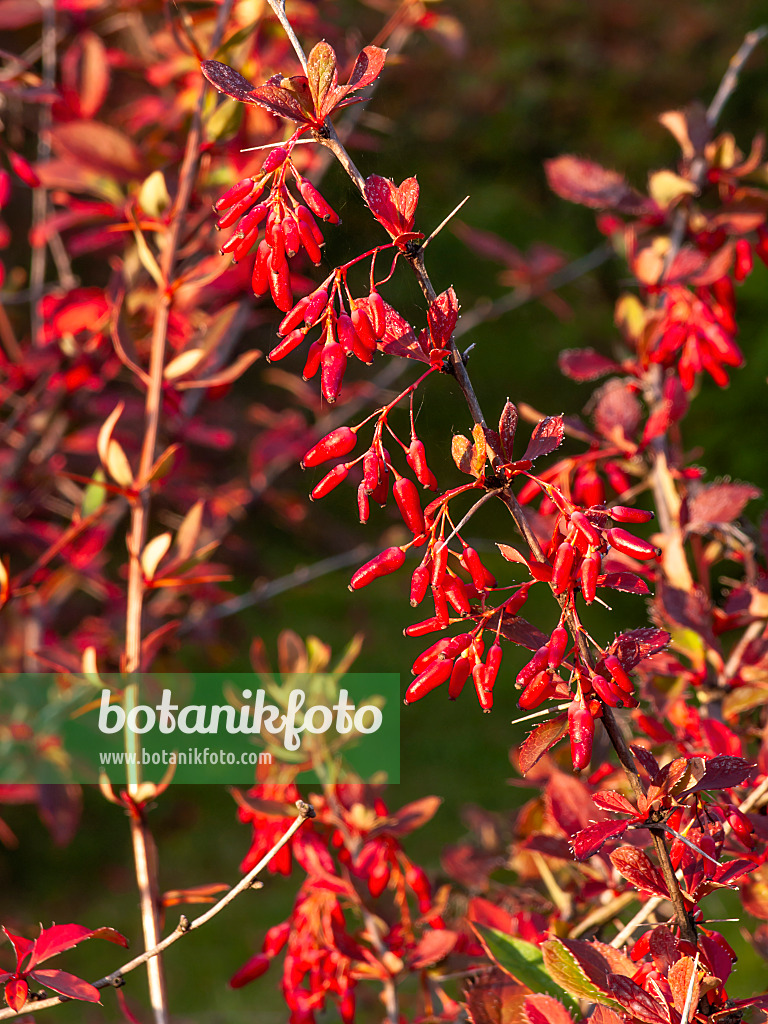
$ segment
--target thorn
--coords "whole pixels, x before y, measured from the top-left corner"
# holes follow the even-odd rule
[[[429,244],[449,222],[459,211],[465,204],[469,200],[470,196],[468,194],[453,210],[431,233],[423,243],[421,243],[421,249],[424,250]]]

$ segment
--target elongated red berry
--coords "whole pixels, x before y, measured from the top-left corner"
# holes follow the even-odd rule
[[[252,178],[246,178],[239,181],[227,190],[214,202],[213,207],[214,211],[218,213],[224,212],[245,198],[251,195],[254,189],[254,182]]]
[[[302,371],[303,380],[310,380],[316,375],[320,367],[323,352],[325,345],[325,336],[321,337],[312,342],[307,352],[306,362]]]
[[[339,217],[316,188],[306,179],[299,177],[297,183],[300,194],[309,208],[315,215],[328,222],[337,225],[340,221]]]
[[[752,249],[748,239],[742,238],[735,242],[735,250],[734,279],[738,282],[744,281],[752,271],[753,265]]]
[[[369,498],[362,483],[358,486],[357,497],[359,519],[362,524],[367,523],[370,512]]]
[[[338,397],[347,363],[347,357],[341,345],[336,342],[328,342],[324,347],[321,358],[321,386],[323,395],[329,404],[333,404]]]
[[[269,285],[274,303],[283,312],[289,311],[293,305],[293,299],[289,267],[283,252],[280,259],[274,249],[267,262]]]
[[[587,540],[589,544],[595,547],[599,546],[601,541],[600,534],[596,528],[584,514],[577,510],[573,510],[570,515],[570,520],[573,524],[584,536]]]
[[[452,672],[453,663],[449,660],[435,660],[407,687],[404,703],[409,704],[417,701],[436,688],[449,680]]]
[[[376,556],[356,571],[350,580],[349,589],[356,590],[368,585],[376,579],[394,572],[404,564],[405,558],[405,552],[399,547],[389,547]]]
[[[442,584],[446,573],[448,549],[447,545],[440,540],[436,545],[433,551],[433,559],[432,576],[431,581],[433,586],[438,586]]]
[[[310,468],[321,464],[334,458],[340,458],[351,452],[356,445],[357,435],[349,426],[341,426],[328,433],[306,452],[301,462],[302,468]]]
[[[376,351],[377,339],[369,318],[361,307],[357,307],[351,311],[350,315],[356,332],[359,336],[365,348]]]
[[[340,464],[328,472],[313,489],[310,495],[310,500],[316,500],[325,496],[333,490],[346,479],[350,468],[345,464]]]
[[[317,266],[322,262],[322,251],[320,246],[314,237],[311,229],[305,219],[298,219],[298,229],[302,244],[311,262]]]
[[[661,555],[661,551],[649,542],[635,536],[620,528],[613,528],[608,530],[606,535],[609,543],[613,548],[623,554],[642,560],[654,559]]]
[[[469,615],[471,610],[467,589],[462,581],[456,576],[447,572],[443,579],[442,587],[449,602],[458,614],[463,615]]]
[[[295,256],[298,252],[302,244],[297,222],[291,215],[284,217],[281,223],[281,228],[284,239],[284,245],[286,254],[291,257]]]
[[[463,689],[472,669],[472,661],[467,651],[460,656],[454,662],[449,682],[449,700],[456,700]]]
[[[374,331],[378,339],[382,339],[386,331],[386,314],[384,301],[378,291],[372,290],[368,297],[368,306],[369,316]]]
[[[578,701],[573,701],[569,707],[568,712],[568,719],[572,761],[574,770],[578,772],[585,768],[591,759],[594,734],[594,720],[585,706]]]
[[[419,483],[432,490],[437,490],[437,482],[434,475],[427,465],[424,444],[413,435],[409,449],[406,455],[406,460],[408,464],[414,472]]]
[[[624,523],[646,523],[651,521],[654,517],[654,512],[625,506],[616,505],[611,507],[608,511],[609,516],[616,521]]]
[[[556,680],[548,670],[544,669],[536,674],[531,681],[527,683],[518,700],[518,708],[525,710],[533,710],[537,708],[546,700],[555,695]]]
[[[525,583],[519,588],[517,592],[508,599],[503,606],[504,614],[512,616],[517,614],[527,601],[532,583]]]
[[[387,455],[387,459],[381,458],[378,461],[378,481],[371,494],[372,499],[378,503],[382,507],[386,504],[388,495],[390,474]],[[383,448],[381,453],[385,454]]]
[[[466,545],[463,549],[461,558],[462,562],[469,573],[475,586],[479,591],[496,587],[497,582],[494,576],[483,564],[476,550]]]
[[[624,699],[626,695],[613,682],[596,672],[590,679],[593,688],[597,696],[607,705],[614,708],[619,708],[624,706]]]
[[[443,628],[447,627],[450,621],[450,616],[446,596],[442,586],[436,586],[432,585],[432,593],[435,609],[435,616],[441,624]]]
[[[250,958],[244,965],[240,967],[230,979],[229,984],[231,988],[239,988],[261,976],[266,972],[270,965],[272,957],[264,953],[259,953]]]
[[[415,569],[412,575],[410,594],[410,602],[412,607],[418,606],[423,599],[429,586],[431,571],[430,566],[422,564]]]
[[[270,174],[282,165],[288,157],[288,152],[284,147],[278,146],[271,150],[267,156],[261,168],[261,174],[264,175]]]
[[[493,694],[492,687],[487,685],[488,675],[488,670],[485,664],[480,663],[475,665],[472,671],[472,675],[479,703],[483,712],[487,713],[491,711],[493,704]]]
[[[252,201],[250,197],[246,197],[235,204],[225,212],[217,219],[216,224],[217,230],[224,230],[230,227],[234,224],[249,210]]]
[[[597,581],[601,565],[601,558],[598,552],[593,552],[583,560],[580,571],[580,581],[583,595],[587,603],[590,604],[595,600]]]
[[[336,318],[335,323],[336,335],[345,352],[350,355],[354,353],[357,340],[353,325],[350,317],[346,313],[342,313]]]
[[[318,288],[307,297],[307,305],[305,309],[304,316],[305,323],[308,327],[315,324],[327,306],[328,302],[328,291],[327,286],[322,286]]]
[[[435,632],[444,628],[436,617],[431,617],[416,623],[411,624],[403,630],[403,635],[411,637],[418,637],[426,635],[431,632]]]
[[[264,203],[260,203],[251,208],[248,213],[243,216],[238,225],[238,233],[244,236],[256,230],[267,215],[269,208],[268,204]]]
[[[292,331],[304,320],[305,312],[310,301],[310,296],[303,296],[286,314],[278,327],[277,333],[281,336],[286,335]]]
[[[289,938],[291,929],[291,925],[289,921],[284,921],[268,929],[262,944],[262,952],[268,956],[273,957],[279,954]]]
[[[398,477],[393,486],[393,494],[403,519],[415,537],[423,534],[425,527],[423,511],[420,504],[418,492],[414,482],[406,477]]]
[[[536,651],[532,659],[521,668],[516,677],[516,683],[518,687],[526,686],[539,672],[547,666],[549,657],[549,647],[545,645]]]
[[[547,645],[548,649],[548,667],[553,670],[558,668],[561,664],[567,648],[569,639],[569,634],[565,627],[559,625],[553,632]]]
[[[435,642],[415,659],[412,665],[412,674],[417,677],[430,664],[446,651],[451,649],[453,638],[447,637],[443,637]]]
[[[485,662],[486,668],[485,686],[491,690],[495,683],[500,667],[503,653],[501,645],[496,641],[489,649],[487,653]]]
[[[607,655],[604,660],[604,664],[614,681],[625,693],[632,694],[634,691],[634,686],[631,679],[619,660],[615,655]]]
[[[264,295],[269,288],[269,278],[268,261],[271,254],[271,250],[264,239],[259,244],[257,251],[253,269],[251,285],[254,295],[259,296]]]
[[[559,546],[556,552],[553,564],[552,581],[553,593],[557,596],[568,588],[571,580],[571,571],[574,563],[575,553],[573,546],[565,540]]]
[[[280,341],[267,355],[267,361],[277,361],[283,358],[300,345],[306,336],[306,329],[297,328]]]

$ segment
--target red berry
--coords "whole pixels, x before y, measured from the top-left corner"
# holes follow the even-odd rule
[[[360,568],[353,574],[349,586],[349,590],[355,590],[366,586],[374,580],[397,570],[405,563],[405,552],[399,547],[391,547],[386,549]]]
[[[305,454],[301,462],[302,468],[310,468],[321,464],[331,459],[345,456],[354,449],[357,438],[355,431],[347,426],[343,426],[333,430],[322,438],[311,448]]]

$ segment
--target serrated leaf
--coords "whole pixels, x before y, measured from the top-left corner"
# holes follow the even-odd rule
[[[573,1024],[573,1019],[567,1010],[557,998],[540,993],[535,993],[525,998],[524,1011],[528,1024]]]
[[[490,957],[500,968],[536,993],[544,993],[560,1000],[573,1012],[578,1012],[578,1007],[565,989],[547,972],[542,949],[516,936],[507,935],[495,929],[474,922],[472,926]]]
[[[756,765],[742,758],[728,755],[718,755],[707,760],[704,774],[694,786],[685,791],[685,795],[707,790],[717,790],[726,789],[740,785],[756,770]]]
[[[579,860],[585,860],[597,853],[607,840],[614,838],[619,838],[626,830],[630,824],[630,820],[606,820],[592,823],[574,835],[571,840],[571,845],[575,858]]]
[[[346,86],[350,91],[364,88],[373,83],[383,68],[388,50],[376,46],[368,45],[358,55]]]
[[[301,124],[311,124],[313,120],[308,114],[296,94],[290,90],[276,85],[266,84],[252,89],[247,101],[258,104],[277,116],[289,119]]]
[[[472,473],[472,443],[463,435],[458,434],[453,436],[451,444],[451,451],[453,459],[458,469],[462,472],[471,475]]]
[[[665,1001],[654,997],[629,978],[622,975],[614,975],[609,978],[611,990],[619,1004],[623,1008],[632,1016],[648,1024],[669,1024],[670,1018],[669,1009]]]
[[[567,730],[567,721],[565,713],[551,719],[533,729],[520,746],[518,754],[518,766],[520,771],[524,776],[544,754],[560,740]]]
[[[645,891],[664,898],[669,898],[669,892],[660,871],[655,866],[644,852],[634,847],[626,845],[610,853],[610,859],[617,871],[633,885]]]
[[[629,572],[621,571],[598,576],[597,582],[597,586],[615,590],[622,592],[631,593],[639,595],[646,595],[650,593],[650,589],[647,584],[641,577]]]
[[[552,980],[576,998],[581,998],[605,1005],[615,1009],[620,1009],[619,1004],[609,995],[603,992],[591,982],[571,951],[558,939],[552,938],[543,943],[542,950],[544,965]]]

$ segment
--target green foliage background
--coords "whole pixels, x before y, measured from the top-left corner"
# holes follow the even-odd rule
[[[468,193],[471,197],[460,217],[474,226],[497,232],[524,251],[535,241],[548,242],[575,259],[600,242],[591,213],[562,202],[547,190],[541,162],[562,152],[575,152],[626,172],[641,189],[649,170],[675,163],[677,147],[655,117],[696,98],[707,103],[745,32],[768,18],[768,6],[755,0],[642,0],[520,0],[450,0],[438,9],[452,12],[465,28],[465,51],[452,53],[427,36],[418,39],[386,74],[370,109],[387,120],[363,118],[368,148],[357,154],[361,170],[400,179],[415,172],[422,187],[418,226],[429,231]],[[94,792],[87,792],[81,829],[71,847],[57,850],[29,807],[1,809],[21,841],[17,850],[0,851],[1,919],[21,930],[34,921],[112,926],[138,936],[138,918],[126,820]],[[409,849],[438,875],[440,849],[462,834],[461,809],[467,802],[506,812],[526,795],[509,784],[508,748],[522,738],[523,727],[513,727],[514,696],[508,683],[521,656],[507,653],[496,710],[486,717],[471,702],[451,707],[438,695],[402,711],[402,783],[388,794],[392,808],[423,794],[440,793],[445,802],[433,823],[409,842]],[[559,349],[587,344],[609,353],[615,341],[611,305],[622,285],[620,268],[611,264],[564,290],[574,316],[563,323],[537,303],[475,331],[470,371],[491,422],[508,395],[548,413],[581,411],[589,392],[559,377],[554,366]],[[400,636],[411,616],[401,575],[350,598],[345,574],[339,573],[280,596],[227,624],[216,660],[246,670],[249,638],[260,634],[272,652],[280,629],[317,634],[339,652],[356,630],[367,636],[356,669],[408,673],[420,643]],[[291,903],[294,881],[268,878],[264,889],[245,896],[208,928],[176,945],[166,959],[176,1021],[284,1021],[273,973],[237,993],[225,981],[255,949],[266,929]],[[768,486],[763,439],[768,428],[766,319],[768,272],[761,264],[739,292],[741,343],[748,361],[724,393],[706,380],[685,425],[686,438],[710,480],[723,474]],[[249,842],[248,829],[236,822],[232,798],[216,788],[171,789],[152,814],[165,889],[234,879]],[[255,551],[255,573],[271,578],[377,535],[395,517],[376,512],[366,530],[355,523],[352,492],[344,489],[311,508],[311,522],[292,532],[266,508],[256,507],[242,537]],[[472,256],[448,230],[429,249],[429,271],[438,290],[453,284],[466,311],[483,298],[502,295],[495,266]],[[449,435],[472,425],[449,380],[441,379],[428,387],[418,422],[434,464],[450,473]],[[721,121],[745,150],[768,115],[768,67],[765,46],[751,62]],[[370,223],[340,172],[333,170],[327,193],[343,213],[345,223],[329,246],[329,258],[357,251],[357,239],[369,237]],[[366,43],[382,21],[376,5],[340,0],[326,6]],[[115,947],[93,943],[68,955],[64,967],[92,978],[115,968]],[[595,612],[591,625],[602,637],[644,620],[640,600],[617,597],[613,614]],[[747,994],[764,974],[738,932],[744,924],[723,926],[743,957],[733,994]],[[384,296],[414,322],[423,320],[424,304],[413,283],[403,279]],[[112,995],[106,995],[106,1010],[74,1005],[53,1012],[59,1022],[120,1020]],[[509,522],[486,510],[472,524],[478,537],[508,538]],[[551,603],[541,602],[530,616],[543,627],[554,625]],[[143,980],[138,972],[129,979],[128,998],[143,1002]],[[297,471],[290,482],[299,494],[309,489]],[[736,916],[712,899],[713,917]],[[183,656],[194,661],[201,655],[191,644]],[[367,1020],[381,1016],[373,1001]]]

